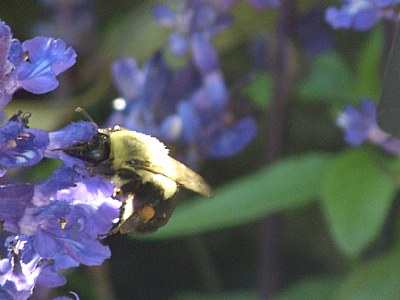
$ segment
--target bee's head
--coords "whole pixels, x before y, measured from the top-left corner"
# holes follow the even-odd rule
[[[105,129],[100,129],[96,123],[84,109],[78,107],[75,111],[82,115],[91,122],[97,127],[97,133],[93,136],[91,140],[87,142],[81,142],[74,145],[68,148],[62,149],[67,154],[80,159],[86,162],[94,164],[102,162],[108,160],[110,155],[110,143],[109,132]]]

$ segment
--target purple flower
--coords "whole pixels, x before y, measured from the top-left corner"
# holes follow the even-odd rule
[[[80,142],[89,142],[92,138],[97,132],[97,125],[91,122],[85,121],[79,121],[70,124],[59,130],[49,133],[49,144],[45,152],[45,156],[50,158],[62,160],[67,166],[82,165],[81,161],[69,155],[61,150],[72,146]]]
[[[256,126],[253,118],[246,118],[238,120],[226,109],[228,98],[222,74],[212,61],[202,60],[206,56],[199,55],[198,63],[206,76],[197,71],[191,65],[180,70],[173,70],[168,67],[160,54],[156,54],[146,63],[142,70],[138,70],[136,64],[133,59],[124,59],[116,61],[113,65],[113,73],[114,81],[124,99],[119,98],[118,101],[123,101],[124,105],[112,115],[107,124],[109,126],[118,124],[129,129],[153,135],[170,145],[186,145],[186,153],[175,153],[183,160],[193,165],[197,165],[203,158],[218,157],[227,157],[235,154],[243,149],[254,137],[256,133]],[[208,46],[200,50],[200,45],[198,50],[207,53],[213,53],[212,48]],[[203,82],[199,79],[203,77]]]
[[[384,1],[374,0],[346,0],[344,4],[338,9],[334,7],[329,7],[326,11],[326,20],[334,29],[345,28],[352,28],[359,31],[368,30],[378,21],[382,18],[392,19],[392,20],[396,19],[397,13],[389,6],[395,5],[400,3],[400,1],[396,0],[392,1],[388,0]]]
[[[221,32],[228,28],[232,22],[232,17],[228,14],[224,13],[237,1],[181,1],[177,12],[174,11],[166,5],[157,5],[153,13],[154,18],[162,25],[175,28],[169,39],[169,45],[172,53],[178,56],[186,54],[190,44],[191,37],[196,34],[204,34],[208,38]]]
[[[17,69],[17,78],[18,86],[26,90],[36,94],[42,94],[54,90],[58,85],[58,81],[55,77],[76,63],[76,53],[71,47],[67,47],[64,41],[57,39],[41,37],[36,37],[22,43],[22,51],[25,53],[29,53],[27,60],[21,62]]]
[[[12,117],[11,117],[8,123],[1,127],[0,128],[0,165],[4,172],[5,169],[26,166],[31,166],[36,164],[43,158],[45,150],[49,143],[48,133],[42,130],[36,129],[29,129],[27,126],[30,114],[19,112]]]
[[[84,177],[69,167],[61,167],[55,171],[49,179],[39,185],[23,184],[14,184],[0,187],[0,217],[4,229],[17,235],[15,238],[23,243],[24,247],[19,250],[20,255],[12,260],[3,261],[5,272],[15,273],[13,264],[19,266],[25,264],[30,267],[29,274],[35,274],[34,278],[26,272],[24,274],[25,278],[31,285],[38,284],[49,287],[59,286],[65,284],[66,280],[60,271],[83,264],[88,265],[98,265],[111,256],[108,247],[101,244],[99,237],[109,232],[119,215],[120,202],[112,198],[114,187],[110,182],[98,177]],[[16,278],[9,276],[2,281],[3,285],[10,284],[10,289],[14,289]],[[18,276],[18,283],[22,280]]]
[[[91,46],[95,42],[97,30],[98,20],[95,8],[96,4],[95,0],[75,1],[53,0],[40,0],[39,2],[45,10],[50,12],[34,25],[34,31],[37,35],[44,36],[62,36],[64,40],[82,55],[82,53],[92,51],[93,50]]]
[[[275,8],[279,6],[280,4],[280,0],[247,0],[248,2],[256,8],[261,10],[267,8],[267,7],[271,7]]]
[[[42,94],[53,90],[59,85],[56,76],[63,72],[74,64],[76,60],[76,53],[71,47],[67,48],[66,44],[62,40],[42,37],[36,37],[26,41],[21,44],[17,39],[12,38],[10,29],[4,22],[0,22],[0,40],[2,45],[0,49],[0,110],[7,105],[15,91],[22,88],[35,94]]]
[[[22,253],[27,249],[29,253],[30,238],[14,236],[16,237],[11,236],[6,239],[6,246],[8,249],[8,258],[2,259],[0,262],[0,293],[1,299],[28,299],[32,293],[37,279],[44,264],[40,265],[40,257],[36,255],[31,255],[28,257]]]
[[[347,106],[345,110],[341,113],[337,119],[337,123],[345,132],[345,141],[352,146],[359,146],[365,141],[369,141],[390,152],[397,155],[400,155],[400,140],[397,139],[386,133],[379,128],[376,121],[376,107],[374,101],[367,99],[362,99],[360,109],[358,110],[352,106]]]

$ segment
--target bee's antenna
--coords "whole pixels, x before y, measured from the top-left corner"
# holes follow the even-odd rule
[[[93,120],[93,119],[83,108],[79,107],[78,107],[74,110],[79,113],[80,113],[80,114],[91,122],[95,124],[97,123]]]

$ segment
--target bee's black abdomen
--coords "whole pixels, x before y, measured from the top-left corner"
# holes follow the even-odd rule
[[[159,187],[150,182],[143,183],[141,177],[136,174],[129,169],[125,170],[121,169],[117,171],[117,174],[122,180],[129,180],[119,188],[119,197],[128,201],[132,201],[133,214],[124,220],[121,220],[119,227],[119,231],[122,233],[133,231],[139,233],[150,233],[156,231],[167,223],[176,206],[175,197],[173,197],[166,199],[164,196],[164,191]],[[150,207],[154,210],[154,216],[150,219],[144,219],[140,217],[141,209],[147,206]]]

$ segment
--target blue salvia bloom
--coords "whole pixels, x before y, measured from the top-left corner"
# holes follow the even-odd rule
[[[1,229],[9,234],[5,243],[9,256],[0,260],[0,299],[26,299],[31,295],[35,285],[54,287],[66,284],[66,279],[61,271],[84,264],[89,266],[99,265],[110,256],[110,249],[101,243],[100,238],[109,232],[119,215],[120,202],[112,198],[114,187],[109,181],[98,177],[94,177],[85,170],[81,161],[66,154],[62,150],[77,143],[90,141],[97,132],[97,126],[90,122],[79,121],[53,132],[28,127],[30,114],[19,111],[13,115],[0,129],[0,174],[4,175],[9,169],[36,165],[45,157],[62,160],[66,165],[59,168],[45,181],[37,184],[21,183],[0,186],[0,211]],[[36,37],[22,43],[12,37],[11,30],[4,22],[0,21],[0,112],[11,99],[14,92],[20,88],[38,94],[45,93],[56,88],[58,84],[57,76],[75,63],[76,57],[75,51],[59,39]]]
[[[49,287],[63,285],[66,281],[64,276],[58,272],[62,270],[83,264],[88,265],[99,265],[106,259],[110,257],[110,249],[99,242],[99,236],[108,233],[119,214],[120,202],[112,198],[113,186],[109,181],[96,177],[86,178],[71,168],[67,167],[61,167],[54,172],[50,178],[40,184],[13,184],[0,187],[0,218],[3,222],[3,229],[14,234],[14,239],[18,241],[13,243],[13,247],[19,243],[25,244],[18,252],[20,256],[13,255],[8,258],[8,266],[11,273],[15,273],[22,263],[26,264],[29,270],[19,275],[19,282],[24,281]],[[5,275],[8,281],[13,281],[8,276],[6,271]]]
[[[12,37],[11,30],[4,22],[0,21],[0,39],[1,43],[0,52],[0,109],[4,108],[10,100],[15,91],[21,88],[35,94],[42,94],[54,90],[58,85],[57,75],[63,72],[72,66],[76,61],[76,53],[71,47],[67,47],[64,41],[58,39],[42,37],[36,37],[22,43],[18,40]]]
[[[342,28],[345,29],[351,28],[355,30],[362,31],[370,29],[373,26],[382,18],[388,19],[393,21],[397,20],[398,15],[393,6],[399,4],[400,0],[346,0],[344,4],[340,8],[330,7],[326,10],[326,20],[333,28],[338,29]]]
[[[209,96],[211,97],[223,107],[227,101],[228,94],[223,75],[220,69],[218,54],[211,42],[211,37],[220,33],[227,29],[233,21],[232,16],[227,13],[228,9],[232,7],[236,1],[181,1],[179,9],[176,13],[171,9],[164,5],[155,6],[154,15],[155,19],[161,24],[170,27],[174,29],[169,38],[169,47],[172,53],[178,56],[186,54],[188,49],[192,49],[192,55],[193,61],[202,76],[204,85],[209,92]]]
[[[48,133],[45,130],[33,129],[28,128],[28,122],[29,114],[24,114],[20,112],[11,117],[8,122],[0,128],[0,157],[1,173],[4,174],[7,169],[25,166],[32,166],[38,163],[44,156],[45,150],[49,143]]]
[[[191,45],[192,37],[198,34],[205,35],[209,38],[226,30],[232,24],[232,16],[226,12],[237,1],[179,1],[179,7],[177,11],[172,10],[171,8],[165,5],[157,5],[154,10],[153,15],[156,20],[162,25],[168,27],[173,28],[173,31],[169,38],[169,46],[172,53],[178,56],[186,54]]]
[[[41,269],[46,264],[39,265],[40,259],[37,255],[34,255],[30,250],[30,239],[22,235],[21,237],[15,236],[11,236],[6,239],[5,245],[8,250],[8,258],[5,258],[0,261],[0,295],[1,299],[26,299],[30,296],[32,292]]]
[[[395,138],[378,127],[376,119],[376,104],[371,100],[366,98],[361,100],[360,109],[354,107],[349,105],[345,109],[337,118],[337,124],[345,131],[345,141],[352,146],[358,146],[367,141],[377,145],[383,149],[393,154],[400,155],[400,140]]]

